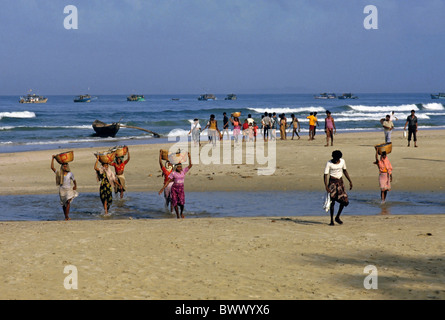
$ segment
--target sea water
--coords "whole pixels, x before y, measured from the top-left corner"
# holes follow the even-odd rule
[[[270,192],[263,191],[259,192],[186,192],[185,218],[253,217],[330,216],[323,210],[324,192],[312,192],[276,191]],[[121,199],[115,196],[108,216],[105,216],[98,193],[82,193],[71,203],[70,218],[76,220],[130,219],[175,219],[176,215],[172,213],[164,207],[164,198],[155,192],[137,193],[130,192]],[[433,192],[420,192],[415,193],[391,191],[385,204],[380,204],[380,192],[365,192],[349,191],[350,205],[343,210],[344,216],[353,215],[394,215],[417,214],[445,214],[445,200],[443,193]],[[64,219],[62,208],[59,202],[58,194],[46,195],[22,195],[0,196],[0,221],[55,221]]]
[[[432,129],[445,129],[445,109],[440,100],[432,100],[429,93],[391,94],[363,94],[355,93],[359,99],[329,99],[325,100],[315,99],[313,94],[238,94],[236,100],[224,100],[225,94],[216,95],[216,100],[201,101],[197,99],[198,95],[145,95],[146,101],[128,102],[125,95],[112,95],[100,96],[88,103],[73,103],[74,96],[48,96],[48,102],[44,104],[19,104],[19,96],[0,96],[0,153],[39,150],[76,148],[81,147],[107,147],[124,144],[129,145],[159,142],[166,142],[169,137],[186,136],[190,129],[191,122],[194,118],[198,118],[203,129],[211,114],[215,115],[220,130],[224,111],[229,117],[232,112],[241,112],[241,121],[251,114],[255,121],[260,124],[261,116],[265,112],[280,114],[284,113],[289,120],[292,113],[300,121],[303,134],[308,131],[308,114],[316,111],[320,126],[324,126],[325,110],[330,110],[334,118],[338,132],[382,131],[380,119],[393,111],[399,120],[395,121],[395,130],[402,129],[411,110],[415,110],[418,118],[419,130]],[[119,122],[124,125],[134,126],[152,131],[161,135],[161,139],[154,139],[150,133],[137,129],[121,128],[114,138],[97,138],[91,124],[97,119],[107,123]],[[201,135],[206,136],[206,130]]]

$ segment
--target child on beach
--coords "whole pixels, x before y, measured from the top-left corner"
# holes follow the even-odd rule
[[[325,122],[326,142],[326,147],[329,146],[329,140],[331,140],[331,146],[333,146],[333,137],[335,132],[336,134],[336,129],[333,117],[332,118],[331,113],[328,109],[326,112],[327,117],[325,118]]]
[[[59,196],[61,204],[62,205],[65,218],[66,221],[71,219],[69,217],[70,205],[73,199],[78,196],[77,188],[77,184],[73,174],[70,170],[68,163],[63,163],[58,171],[55,169],[54,164],[55,155],[53,155],[51,162],[51,168],[56,175],[56,184],[59,188]]]
[[[185,201],[184,184],[185,175],[192,167],[191,156],[189,152],[188,154],[189,162],[189,166],[183,169],[181,163],[177,164],[174,171],[169,174],[168,179],[164,184],[163,188],[159,192],[159,196],[168,185],[171,181],[173,183],[171,189],[171,203],[175,210],[178,220],[180,217],[184,218],[183,212],[184,208]],[[180,209],[180,213],[178,210],[178,205]]]
[[[328,161],[325,168],[324,175],[324,182],[326,191],[329,193],[331,201],[330,212],[331,221],[329,225],[334,226],[334,218],[333,220],[335,202],[338,202],[340,204],[339,209],[335,218],[335,221],[339,224],[344,223],[340,220],[340,216],[344,207],[348,206],[349,202],[347,192],[346,194],[345,188],[342,177],[344,175],[348,179],[350,186],[350,191],[352,188],[352,182],[347,171],[345,161],[342,157],[341,151],[337,150],[332,152],[332,160]]]
[[[252,128],[253,130],[254,141],[256,142],[257,138],[257,136],[259,128],[257,124],[255,123],[257,122],[253,122]]]

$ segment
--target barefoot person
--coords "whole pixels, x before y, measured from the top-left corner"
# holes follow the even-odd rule
[[[169,176],[172,171],[173,171],[173,167],[171,163],[167,160],[164,165],[162,161],[162,148],[160,151],[159,159],[159,163],[164,179],[164,184],[168,181],[169,181]],[[173,212],[173,207],[171,203],[171,188],[173,184],[173,182],[169,182],[166,188],[165,186],[164,193],[165,207],[167,211],[170,204],[170,211]]]
[[[300,124],[298,120],[294,114],[291,114],[291,120],[293,129],[292,133],[292,137],[291,140],[293,140],[295,134],[300,140],[300,137],[298,133],[300,130]]]
[[[119,186],[117,183],[115,186],[115,193],[120,193],[120,197],[122,200],[123,196],[123,195],[126,190],[126,180],[124,174],[124,170],[126,165],[130,160],[130,152],[128,151],[127,155],[127,159],[124,161],[122,161],[124,157],[117,157],[114,162],[110,164],[115,168],[116,179],[117,178],[119,182]]]
[[[168,176],[168,180],[164,184],[163,188],[159,192],[159,196],[163,192],[170,182],[174,182],[171,188],[171,201],[178,219],[180,218],[184,218],[183,212],[184,208],[185,200],[184,185],[184,181],[186,173],[192,168],[191,156],[189,152],[188,156],[189,160],[189,166],[183,169],[181,163],[177,164],[174,171]],[[180,213],[178,207],[179,205]]]
[[[331,146],[333,146],[333,137],[336,132],[336,129],[334,119],[332,116],[330,111],[328,109],[326,112],[327,117],[325,118],[325,122],[326,142],[326,147],[329,146],[329,140],[331,140]]]
[[[55,155],[53,155],[51,162],[51,168],[56,175],[56,184],[59,188],[59,194],[61,205],[62,205],[65,218],[65,220],[70,220],[69,216],[70,206],[73,199],[78,196],[77,188],[77,184],[73,174],[70,170],[68,163],[63,163],[58,171],[55,169],[54,164]]]
[[[381,204],[385,203],[387,194],[387,192],[391,190],[392,174],[392,166],[387,155],[386,151],[383,151],[381,155],[380,160],[378,158],[378,151],[376,150],[375,160],[377,160],[373,163],[378,166],[379,172],[379,184],[381,192]]]
[[[107,163],[102,164],[102,166],[98,167],[99,161],[99,155],[97,155],[96,163],[95,164],[94,169],[96,172],[98,181],[100,181],[100,198],[103,205],[105,211],[105,215],[108,215],[108,211],[111,206],[112,202],[112,188],[116,183],[120,187],[122,187],[119,182],[115,175]]]
[[[330,210],[330,214],[331,220],[330,225],[334,225],[334,210],[335,202],[339,202],[339,209],[335,218],[335,221],[339,224],[344,223],[340,220],[340,216],[344,207],[348,206],[349,202],[342,177],[344,175],[348,179],[350,186],[350,191],[352,188],[352,182],[347,171],[346,164],[344,159],[342,159],[342,155],[341,151],[337,150],[332,152],[332,159],[327,162],[324,173],[324,182],[326,191],[330,194],[331,202]]]
[[[415,110],[411,110],[411,115],[407,117],[407,120],[404,127],[404,130],[406,130],[407,125],[408,127],[408,148],[410,145],[411,137],[413,137],[414,145],[414,147],[417,147],[417,137],[418,125],[417,118],[415,115]]]

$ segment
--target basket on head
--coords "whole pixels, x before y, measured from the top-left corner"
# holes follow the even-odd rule
[[[73,161],[74,159],[74,155],[73,151],[68,151],[59,154],[55,156],[56,161],[60,164],[68,163]]]
[[[128,147],[126,146],[120,146],[116,148],[115,155],[117,157],[123,157],[127,154],[128,150]]]
[[[170,153],[168,156],[168,160],[174,165],[179,164],[177,163],[182,163],[187,161],[187,152],[178,152],[174,153]]]
[[[162,148],[161,153],[161,159],[164,160],[169,160],[169,155],[168,150],[163,150]]]
[[[98,154],[99,158],[99,161],[103,164],[109,164],[114,161],[116,154],[115,152],[107,151],[103,152],[94,154],[97,156]]]
[[[231,114],[233,115],[231,116],[236,117],[240,117],[241,116],[241,112],[235,112]]]
[[[389,143],[385,143],[377,145],[375,145],[375,149],[376,149],[379,155],[381,155],[383,151],[386,151],[386,155],[387,154],[391,153],[392,149],[392,144],[390,141]]]

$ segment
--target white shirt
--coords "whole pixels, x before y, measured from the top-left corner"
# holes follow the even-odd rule
[[[201,127],[198,121],[196,124],[195,122],[191,124],[191,131],[194,132],[192,131],[201,129]]]
[[[330,161],[327,162],[324,172],[324,174],[328,174],[333,177],[337,179],[338,179],[342,178],[343,174],[343,170],[346,170],[346,164],[344,159],[340,159],[339,163],[337,164],[335,164]]]
[[[71,181],[73,181],[75,180],[74,176],[72,172],[68,172],[65,176],[64,174],[63,182],[61,186],[59,187],[67,189],[70,188],[71,188]]]

